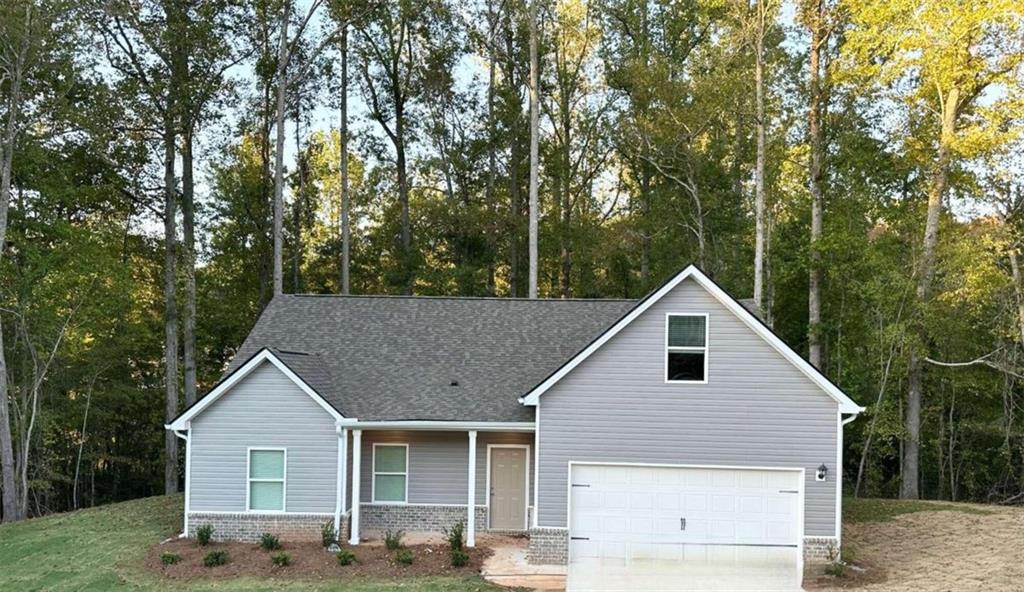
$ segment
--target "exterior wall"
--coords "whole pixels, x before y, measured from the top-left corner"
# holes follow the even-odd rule
[[[244,512],[233,513],[227,512],[189,512],[189,519],[194,529],[204,525],[210,525],[214,527],[212,538],[218,541],[258,542],[263,532],[278,535],[282,540],[307,542],[321,540],[321,529],[325,522],[333,521],[333,514],[268,514]]]
[[[465,507],[467,502],[468,456],[468,436],[466,432],[385,431],[364,430],[362,435],[360,504],[372,504],[372,483],[373,443],[408,443],[409,449],[408,504],[452,505]],[[488,505],[488,497],[486,489],[487,469],[487,445],[492,444],[516,444],[529,446],[527,477],[530,494],[529,500],[532,501],[533,451],[534,435],[530,433],[501,433],[480,431],[477,436],[476,501],[478,505]]]
[[[567,527],[568,462],[573,461],[784,467],[806,467],[805,500],[805,536],[834,536],[836,519],[837,439],[838,404],[693,280],[688,278],[641,315],[542,396],[538,407],[539,471],[538,527]],[[664,381],[666,313],[709,313],[708,384],[668,384]],[[825,482],[815,482],[815,468],[824,463],[830,468]]]
[[[282,447],[287,448],[286,513],[334,514],[336,499],[337,439],[333,418],[273,365],[265,362],[191,421],[190,511],[194,513],[237,513],[246,511],[247,447]]]
[[[419,531],[439,532],[461,522],[466,523],[466,504],[461,505],[377,504],[361,504],[361,533],[399,529],[412,532]],[[475,525],[477,532],[516,532],[492,530],[488,529],[488,507],[477,504],[475,514]],[[533,511],[529,507],[528,518]]]
[[[531,528],[529,535],[528,562],[532,564],[546,564],[563,565],[568,562],[568,555],[569,537],[568,530],[564,528],[541,528]]]

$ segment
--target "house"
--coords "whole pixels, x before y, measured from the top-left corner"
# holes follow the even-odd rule
[[[219,385],[166,427],[186,441],[185,534],[191,536],[198,525],[212,524],[218,537],[254,541],[263,531],[294,538],[319,538],[320,525],[331,519],[354,545],[371,529],[439,530],[464,520],[469,545],[480,531],[526,532],[533,563],[563,563],[589,558],[679,556],[684,547],[789,547],[803,560],[821,560],[840,543],[843,426],[864,410],[698,269],[691,265],[642,300],[538,300],[483,298],[328,296],[277,296],[264,311]]]

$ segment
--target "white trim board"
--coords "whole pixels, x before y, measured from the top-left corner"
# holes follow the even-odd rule
[[[818,370],[786,344],[756,317],[723,290],[694,265],[690,265],[641,302],[611,327],[555,372],[520,399],[521,403],[528,406],[536,405],[539,398],[566,375],[608,341],[686,279],[691,278],[706,290],[731,312],[838,403],[840,412],[844,414],[857,414],[864,410]]]
[[[490,510],[491,496],[490,492],[491,486],[492,450],[496,448],[521,449],[525,451],[524,481],[524,526],[522,530],[528,530],[530,523],[530,474],[531,446],[528,444],[487,444],[487,450],[485,488],[486,503],[483,505],[488,509],[487,518],[487,528],[491,530],[491,515]]]
[[[263,349],[251,358],[222,381],[209,393],[188,409],[171,423],[165,426],[166,429],[175,430],[185,429],[189,421],[208,407],[254,370],[265,362],[271,363],[334,418],[338,422],[342,422],[345,418],[319,394],[268,349]]]

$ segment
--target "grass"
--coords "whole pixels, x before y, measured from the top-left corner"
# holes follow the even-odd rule
[[[160,591],[169,589],[207,591],[309,591],[380,592],[394,590],[433,592],[496,592],[501,589],[479,578],[414,578],[345,580],[341,573],[337,581],[305,581],[293,578],[255,579],[250,578],[173,581],[146,570],[142,565],[147,549],[180,530],[183,501],[181,495],[148,498],[9,524],[0,526],[0,590],[41,591],[97,591],[120,590]]]
[[[848,523],[887,522],[900,515],[928,511],[951,511],[979,515],[989,515],[994,511],[970,505],[942,502],[907,500],[852,498],[843,498],[843,520]]]

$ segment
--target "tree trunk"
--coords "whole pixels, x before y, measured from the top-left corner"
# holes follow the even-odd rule
[[[273,218],[273,295],[277,296],[283,293],[283,213],[284,170],[285,116],[287,81],[289,4],[287,2],[282,8],[282,16],[276,77],[277,81],[275,123],[276,129]]]
[[[936,254],[941,208],[947,181],[951,143],[954,138],[959,97],[956,89],[950,91],[943,106],[941,133],[935,165],[931,180],[916,293],[919,308],[917,312],[913,330],[918,338],[909,345],[908,386],[904,427],[906,433],[901,467],[903,476],[899,496],[904,499],[919,499],[919,488],[920,431],[923,379],[923,359],[926,355],[924,349],[927,335],[920,317],[931,295],[936,262]]]
[[[758,23],[755,35],[755,91],[756,137],[755,190],[755,246],[753,298],[759,309],[763,309],[764,260],[765,244],[765,212],[764,175],[766,154],[764,92],[764,42],[766,11],[765,0],[757,0],[757,13]]]
[[[6,121],[4,123],[3,136],[0,140],[0,260],[5,250],[12,180],[12,162],[21,105],[21,88],[27,54],[28,28],[32,18],[32,9],[35,3],[25,3],[25,21],[26,33],[13,70],[10,74]],[[0,323],[0,486],[2,486],[2,522],[10,522],[24,518],[18,512],[13,443],[8,393],[8,383],[2,323]]]
[[[560,208],[561,212],[561,295],[563,299],[572,297],[571,277],[572,269],[572,247],[571,234],[572,212],[571,183],[572,183],[571,136],[572,126],[568,92],[563,89],[562,102],[560,109],[563,144],[561,148],[562,167]]]
[[[177,328],[175,255],[176,231],[176,196],[175,161],[176,123],[174,115],[176,108],[172,89],[168,94],[163,133],[164,151],[164,280],[165,304],[164,318],[165,326],[165,418],[169,422],[177,416],[178,408],[177,382],[178,378],[178,341]],[[177,437],[169,430],[165,430],[165,494],[173,494],[178,492],[178,456]]]
[[[293,218],[293,225],[294,239],[292,264],[293,280],[293,293],[301,293],[300,275],[301,269],[302,237],[301,221],[305,197],[305,165],[301,139],[301,110],[297,107],[295,125],[296,162],[299,179],[299,185],[294,205]]]
[[[1009,256],[1017,308],[1019,328],[1019,336],[1021,344],[1024,345],[1024,281],[1018,259],[1018,253],[1019,245],[1013,245],[1009,252]]]
[[[395,142],[397,175],[400,207],[402,275],[402,289],[404,294],[411,295],[413,291],[414,276],[411,243],[411,237],[409,203],[409,186],[407,166],[404,107],[401,102],[401,97],[396,96],[395,128],[396,132]]]
[[[341,189],[341,209],[340,218],[342,243],[341,262],[341,294],[350,294],[350,242],[351,238],[349,216],[350,205],[348,163],[348,25],[346,24],[341,33],[340,49],[341,53],[340,127],[339,131],[340,151],[339,165]]]
[[[194,163],[193,151],[194,131],[191,114],[185,114],[186,120],[183,130],[182,147],[182,193],[183,237],[184,241],[182,257],[185,268],[185,317],[183,325],[184,401],[186,407],[191,406],[197,399],[196,323],[196,268],[195,237],[194,177],[193,173]]]
[[[810,15],[811,28],[811,42],[809,58],[809,103],[808,120],[810,152],[809,177],[809,190],[811,197],[811,221],[808,306],[808,353],[810,363],[820,369],[822,362],[821,327],[821,285],[822,277],[820,243],[823,231],[823,184],[824,144],[822,124],[822,114],[823,110],[820,74],[820,62],[822,47],[826,42],[823,31],[823,0],[816,0],[813,4],[814,15]]]
[[[539,68],[538,45],[538,0],[531,0],[529,14],[529,47],[530,63],[529,86],[530,134],[529,197],[529,229],[528,233],[529,267],[529,298],[538,298],[538,231],[539,155]]]

